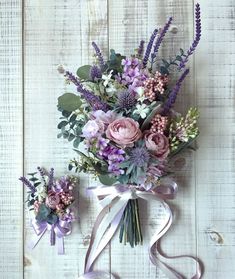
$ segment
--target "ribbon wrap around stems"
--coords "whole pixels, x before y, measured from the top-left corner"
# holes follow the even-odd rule
[[[149,251],[149,257],[152,263],[163,271],[169,279],[182,279],[186,278],[173,268],[164,262],[163,259],[191,258],[196,264],[196,272],[191,279],[200,279],[202,275],[202,264],[198,258],[188,255],[170,257],[163,254],[160,248],[160,239],[169,229],[173,220],[172,212],[169,206],[165,200],[170,199],[174,199],[176,195],[178,187],[174,181],[170,179],[164,179],[162,183],[153,190],[138,189],[134,186],[120,184],[107,187],[89,188],[88,190],[93,192],[98,197],[103,208],[96,219],[92,232],[89,247],[86,256],[84,274],[77,279],[102,279],[109,278],[116,279],[113,275],[109,273],[101,271],[93,271],[92,268],[95,261],[106,246],[110,241],[118,228],[124,211],[130,199],[134,199],[141,198],[145,200],[159,201],[164,208],[166,217],[159,228],[150,240]],[[157,257],[155,254],[157,251]]]
[[[36,234],[36,238],[32,241],[30,245],[31,249],[33,249],[38,243],[47,230],[50,231],[50,243],[53,247],[57,242],[58,251],[59,256],[60,255],[64,254],[64,236],[70,235],[71,231],[71,223],[67,221],[62,220],[58,220],[57,223],[53,224],[49,224],[46,222],[38,222],[35,218],[31,220],[31,224]]]

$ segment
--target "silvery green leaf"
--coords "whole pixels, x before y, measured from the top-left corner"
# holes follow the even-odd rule
[[[66,93],[64,94],[58,98],[58,106],[65,111],[70,112],[74,111],[79,108],[82,104],[81,100],[79,96],[72,93]]]
[[[84,80],[88,80],[90,79],[90,75],[91,65],[83,65],[85,66],[80,66],[82,67],[78,68],[77,72],[77,76],[81,79]]]

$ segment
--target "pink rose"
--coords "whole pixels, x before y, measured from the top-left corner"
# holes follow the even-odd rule
[[[134,142],[141,138],[142,134],[139,128],[139,123],[130,118],[126,118],[122,117],[113,121],[107,128],[106,133],[107,138],[113,141],[119,145],[124,147],[128,146],[132,146]]]
[[[54,209],[58,206],[60,202],[60,198],[59,194],[52,191],[49,191],[47,198],[46,196],[46,200],[45,202],[48,207]]]
[[[168,138],[164,135],[160,133],[152,133],[148,131],[147,131],[144,136],[145,141],[147,149],[155,155],[160,161],[165,160],[169,153],[169,143]]]

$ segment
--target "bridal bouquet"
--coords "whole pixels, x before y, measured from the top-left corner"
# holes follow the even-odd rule
[[[195,140],[199,133],[197,122],[199,114],[197,108],[189,108],[185,116],[173,109],[178,94],[182,84],[189,72],[186,66],[189,57],[194,51],[200,39],[201,34],[200,9],[198,3],[195,10],[196,26],[195,38],[189,50],[185,52],[182,48],[175,57],[168,60],[160,58],[158,54],[160,45],[172,22],[171,16],[162,30],[155,29],[145,47],[145,42],[141,40],[139,46],[129,58],[110,49],[110,58],[106,61],[96,43],[92,43],[95,53],[93,65],[84,65],[78,69],[76,75],[60,67],[59,71],[64,74],[66,81],[75,85],[77,93],[66,93],[58,98],[58,109],[62,114],[61,121],[58,125],[60,132],[58,136],[73,141],[73,145],[79,155],[78,159],[71,160],[68,168],[93,174],[104,185],[112,187],[120,184],[132,191],[152,192],[157,191],[163,178],[169,174],[169,162],[172,157],[186,148]],[[132,247],[142,242],[141,225],[139,217],[138,199],[134,198],[129,200],[124,209],[120,223],[120,242],[129,243]]]

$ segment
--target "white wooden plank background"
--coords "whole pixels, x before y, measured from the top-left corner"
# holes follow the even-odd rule
[[[59,115],[56,110],[57,97],[64,92],[66,87],[62,79],[56,72],[57,65],[61,63],[72,70],[90,60],[93,52],[90,44],[93,39],[100,45],[106,56],[109,48],[128,54],[138,45],[140,38],[147,40],[153,29],[164,24],[169,16],[173,15],[177,33],[169,32],[160,51],[165,58],[177,51],[180,47],[187,48],[193,37],[193,13],[194,1],[165,0],[132,0],[128,1],[84,0],[24,0],[0,0],[1,43],[0,41],[1,116],[0,143],[1,147],[0,230],[0,278],[6,279],[75,278],[82,273],[84,259],[92,226],[99,208],[96,200],[85,196],[84,187],[95,184],[88,177],[82,176],[79,203],[81,223],[75,224],[73,234],[65,240],[66,255],[58,257],[56,248],[48,246],[49,239],[45,236],[33,252],[28,247],[32,234],[26,212],[24,224],[23,190],[17,179],[23,172],[28,172],[38,165],[45,166],[54,166],[59,176],[65,172],[68,160],[74,156],[71,146],[66,142],[56,138],[57,132],[56,125]],[[163,250],[172,255],[183,253],[197,254],[205,263],[205,279],[234,279],[235,269],[234,261],[235,255],[235,186],[234,160],[235,150],[234,108],[235,48],[235,4],[233,0],[201,0],[203,37],[196,54],[190,61],[191,72],[178,99],[178,107],[182,112],[186,106],[197,105],[201,111],[200,126],[201,134],[198,142],[199,148],[196,153],[185,152],[185,166],[180,168],[178,163],[182,160],[182,156],[175,163],[178,173],[176,178],[180,185],[179,195],[172,205],[175,211],[175,224],[163,242]],[[96,267],[112,271],[124,279],[153,278],[162,279],[167,278],[148,262],[147,243],[159,221],[160,213],[158,205],[152,205],[141,202],[143,210],[141,215],[145,241],[143,246],[133,249],[120,245],[116,237],[98,260]],[[194,265],[189,261],[176,260],[174,264],[189,278]],[[215,231],[223,237],[224,243],[218,243],[211,232]]]

